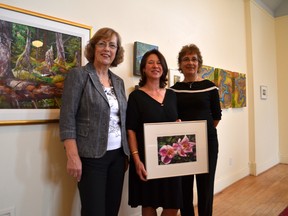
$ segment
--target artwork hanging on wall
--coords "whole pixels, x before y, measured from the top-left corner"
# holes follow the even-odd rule
[[[0,4],[0,19],[1,35],[0,47],[2,51],[0,71],[0,85],[1,89],[0,104],[0,113],[1,111],[0,123],[6,123],[13,124],[10,122],[20,123],[43,122],[51,120],[59,119],[59,109],[61,105],[61,98],[65,76],[71,68],[85,64],[84,52],[84,48],[90,37],[91,31],[91,27],[34,12],[25,10],[7,5]]]
[[[246,107],[246,74],[243,73],[233,72],[232,77],[232,88],[233,86],[232,93],[232,108],[237,108]]]
[[[266,100],[268,97],[268,87],[263,85],[261,85],[260,88],[260,97],[262,100]]]
[[[215,72],[214,74],[215,68],[210,66],[205,65],[201,65],[203,66],[201,67],[199,75],[204,79],[207,79],[213,82],[215,81]]]
[[[144,43],[136,41],[135,43],[134,41],[134,49],[133,66],[133,74],[139,76],[141,75],[140,70],[140,66],[141,60],[144,54],[148,51],[154,49],[158,49],[158,46]]]
[[[168,83],[169,87],[173,86],[176,82],[180,82],[184,80],[184,76],[179,70],[175,69],[169,69],[168,74]]]
[[[219,90],[220,104],[222,109],[233,108],[239,108],[246,107],[246,74],[242,73],[234,72],[227,70],[204,65],[203,65],[200,71],[200,75],[202,78],[207,79],[215,83]]]
[[[219,90],[220,104],[222,109],[224,109],[231,108],[232,106],[232,84],[232,74],[233,72],[226,70],[218,68],[216,68],[215,71],[215,83],[217,87],[218,85]]]

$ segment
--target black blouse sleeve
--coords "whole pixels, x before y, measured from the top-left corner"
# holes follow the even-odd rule
[[[127,131],[129,129],[135,131],[136,131],[139,129],[139,125],[140,119],[139,111],[136,98],[135,96],[135,92],[131,92],[133,93],[130,93],[128,100],[126,115],[126,127]]]
[[[216,89],[211,92],[211,109],[213,120],[221,120],[222,114],[221,105],[220,107],[220,102],[219,93],[217,89]]]

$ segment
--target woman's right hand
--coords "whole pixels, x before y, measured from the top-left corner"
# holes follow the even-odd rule
[[[64,141],[64,145],[66,150],[67,160],[67,170],[68,174],[75,178],[78,182],[81,180],[82,172],[82,164],[81,160],[79,156],[77,147],[76,142],[74,139],[68,139]]]
[[[131,156],[133,159],[135,165],[136,171],[136,172],[141,180],[143,181],[147,181],[146,176],[147,178],[147,173],[144,165],[140,159],[138,150],[138,146],[136,136],[136,132],[128,129],[127,131],[128,135],[128,141],[130,148],[131,152]]]
[[[139,160],[137,163],[135,163],[136,172],[141,180],[143,181],[147,181],[147,174],[144,164],[143,165],[142,161]]]

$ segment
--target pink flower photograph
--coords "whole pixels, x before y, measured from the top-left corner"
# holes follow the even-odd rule
[[[157,137],[158,149],[158,164],[161,165],[166,165],[171,164],[188,162],[192,162],[197,160],[196,155],[196,139],[195,134],[191,135],[169,136]]]

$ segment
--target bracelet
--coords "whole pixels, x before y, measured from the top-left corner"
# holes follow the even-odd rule
[[[131,151],[131,155],[138,154],[139,153],[138,150],[136,150],[132,152]]]

